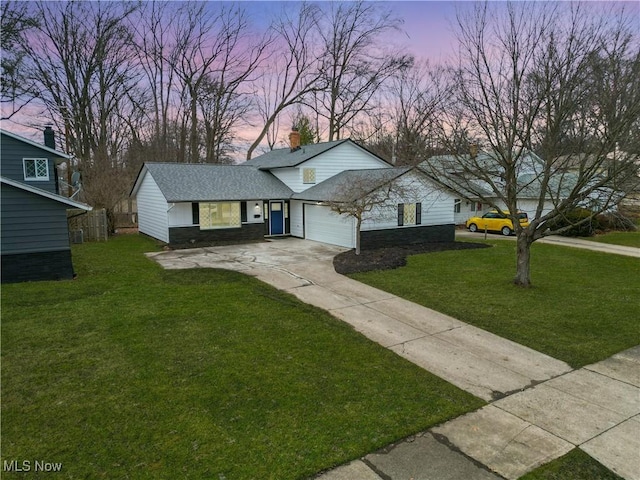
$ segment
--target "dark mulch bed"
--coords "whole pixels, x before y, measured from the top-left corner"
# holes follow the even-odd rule
[[[440,242],[436,243],[426,243],[396,247],[392,247],[368,250],[362,250],[360,255],[355,255],[355,250],[351,250],[340,254],[334,257],[333,264],[336,271],[341,274],[348,274],[379,270],[394,269],[406,265],[406,258],[411,255],[450,250],[462,250],[480,248],[486,248],[490,245],[484,244],[462,242]]]

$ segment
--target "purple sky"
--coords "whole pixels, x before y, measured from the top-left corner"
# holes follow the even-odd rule
[[[450,60],[456,49],[455,37],[453,32],[455,23],[456,10],[460,8],[472,8],[474,1],[404,1],[381,1],[376,3],[388,8],[399,17],[404,19],[403,34],[395,36],[392,40],[394,44],[401,46],[408,52],[415,55],[417,59],[429,59],[431,63],[437,64]],[[292,3],[285,1],[252,1],[240,1],[241,6],[247,10],[256,26],[262,26],[262,22],[267,22],[284,7]],[[42,135],[41,130],[27,127],[31,122],[27,119],[21,119],[16,122],[3,122],[2,127],[40,141]],[[624,3],[628,13],[633,16],[640,29],[640,2],[616,2]],[[500,5],[506,5],[506,2],[494,2]],[[596,6],[598,2],[588,2]]]

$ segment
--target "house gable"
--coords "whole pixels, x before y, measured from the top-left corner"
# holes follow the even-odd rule
[[[393,168],[387,162],[351,141],[344,141],[298,163],[294,166],[270,168],[270,172],[286,185],[294,192],[300,192],[319,184],[332,177],[346,170],[359,170],[370,169]],[[289,152],[295,156],[298,152]],[[311,172],[311,176],[307,175]]]
[[[18,182],[22,182],[52,193],[57,193],[57,175],[55,165],[57,160],[71,158],[65,154],[12,133],[0,130],[0,143],[2,176]],[[25,178],[25,160],[31,163],[30,167],[38,167],[38,175],[32,178]],[[43,161],[46,165],[46,169],[40,168]]]

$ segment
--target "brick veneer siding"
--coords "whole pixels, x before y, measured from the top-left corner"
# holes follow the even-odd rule
[[[442,242],[451,242],[455,241],[455,224],[449,225],[425,226],[406,227],[389,229],[361,231],[361,249],[372,249],[421,243]]]
[[[245,224],[238,228],[203,230],[196,226],[192,227],[177,227],[169,228],[169,244],[173,246],[192,246],[196,247],[221,242],[229,243],[234,242],[241,243],[251,241],[262,240],[265,236],[263,223],[251,223]]]
[[[1,256],[1,279],[2,283],[13,283],[29,281],[61,280],[74,278],[74,274],[70,249],[59,251],[17,254],[9,254]]]

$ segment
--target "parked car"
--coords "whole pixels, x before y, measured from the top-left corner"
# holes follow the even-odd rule
[[[471,217],[466,222],[466,226],[471,232],[475,232],[479,230],[483,231],[485,230],[495,232],[499,232],[506,236],[511,235],[514,231],[513,223],[509,217],[510,213],[507,211],[492,210],[481,217]],[[517,215],[521,226],[525,227],[529,225],[527,212],[518,212]]]

